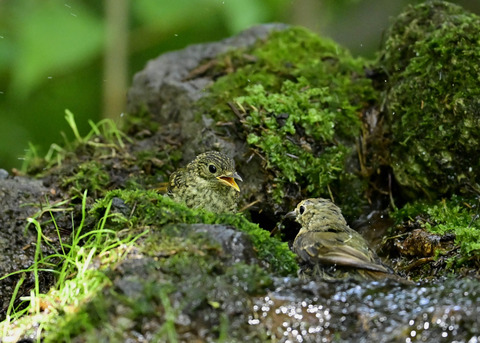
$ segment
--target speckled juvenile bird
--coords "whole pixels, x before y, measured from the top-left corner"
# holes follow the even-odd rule
[[[239,174],[236,172],[234,160],[221,152],[213,151],[209,151],[199,155],[184,168],[180,169],[170,175],[168,194],[176,201],[185,203],[188,207],[195,208],[202,208],[209,211],[217,213],[230,212],[236,212],[240,189],[235,180],[243,181]]]
[[[348,278],[374,280],[385,278],[401,279],[394,275],[390,269],[382,264],[375,253],[371,250],[363,237],[348,226],[341,212],[340,208],[329,200],[320,198],[303,200],[299,203],[294,211],[288,213],[286,217],[295,217],[301,228],[293,243],[293,251],[300,257],[300,276],[305,278],[316,277],[323,279],[343,279]]]

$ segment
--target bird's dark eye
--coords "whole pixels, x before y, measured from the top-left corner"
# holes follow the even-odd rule
[[[304,206],[300,206],[299,211],[300,214],[302,215],[305,211],[305,207]]]
[[[209,165],[209,170],[211,173],[215,173],[217,170],[217,168],[212,164]]]

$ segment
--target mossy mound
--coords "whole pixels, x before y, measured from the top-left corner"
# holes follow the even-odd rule
[[[185,340],[213,341],[224,337],[235,337],[239,342],[246,331],[255,336],[266,337],[261,328],[250,329],[251,298],[265,295],[276,277],[296,275],[297,266],[295,257],[287,245],[238,214],[225,214],[219,215],[201,210],[192,210],[153,190],[110,190],[103,198],[98,198],[87,212],[87,206],[93,199],[84,194],[79,222],[75,221],[71,241],[67,239],[53,256],[61,260],[54,273],[58,281],[47,294],[35,294],[50,310],[36,309],[38,316],[24,316],[14,325],[18,330],[7,331],[9,337],[40,337],[47,342],[69,341],[74,337],[92,340],[96,337],[109,337],[117,341],[124,341],[139,335],[145,335],[146,341]],[[45,257],[36,268],[53,267],[51,257]],[[41,323],[43,332],[34,328]]]
[[[258,329],[251,330],[248,319],[251,314],[250,302],[252,297],[262,295],[272,286],[274,276],[294,275],[297,268],[295,257],[286,244],[281,242],[240,215],[218,215],[200,210],[192,210],[154,191],[135,190],[115,190],[107,193],[104,198],[98,199],[90,211],[89,219],[106,227],[118,237],[135,237],[135,248],[124,255],[118,263],[99,270],[100,278],[109,280],[102,290],[92,295],[88,302],[73,313],[69,313],[59,319],[58,330],[47,332],[46,341],[61,341],[80,337],[88,341],[98,337],[109,337],[117,341],[124,341],[140,335],[147,341],[205,341],[224,340],[228,337],[240,340],[247,332],[254,337],[266,337],[266,333]],[[125,254],[109,248],[108,254],[115,256]]]
[[[295,261],[295,256],[289,249],[287,244],[280,241],[276,238],[271,238],[269,233],[249,221],[239,214],[215,214],[201,210],[192,210],[154,191],[148,191],[138,190],[134,191],[124,190],[115,190],[110,192],[96,203],[92,210],[94,217],[102,217],[112,201],[113,218],[108,227],[123,230],[129,227],[134,227],[138,229],[153,227],[161,231],[164,225],[185,224],[221,224],[231,226],[247,234],[251,239],[261,261],[270,272],[276,275],[294,275],[297,269],[297,265]]]
[[[386,73],[388,81],[385,85],[386,118],[390,128],[393,142],[391,146],[391,165],[399,183],[412,189],[415,194],[424,193],[431,198],[440,195],[466,189],[465,186],[479,190],[478,180],[480,171],[479,147],[480,139],[480,98],[479,77],[480,71],[478,41],[480,34],[480,18],[455,5],[444,2],[434,1],[407,8],[396,20],[388,32],[386,41],[379,58],[378,66]]]
[[[217,228],[207,225],[203,228],[198,225],[172,225],[158,230],[154,230],[137,241],[140,247],[132,250],[117,264],[98,272],[97,278],[109,280],[101,291],[92,295],[88,302],[75,311],[59,317],[56,330],[47,331],[45,342],[69,341],[74,337],[78,340],[95,341],[100,337],[108,337],[114,341],[184,342],[189,341],[226,341],[226,337],[240,341],[246,333],[254,337],[263,333],[258,329],[252,329],[247,320],[251,315],[250,298],[265,294],[267,287],[272,287],[272,277],[256,263],[248,264],[248,261],[234,261],[230,258],[231,252],[222,248],[211,232],[231,233],[235,231],[220,224]],[[113,249],[108,252],[112,255],[126,253]],[[236,236],[237,240],[241,240],[241,236]]]
[[[280,210],[290,210],[301,198],[322,196],[335,198],[341,205],[346,214],[358,214],[366,199],[367,178],[361,178],[356,144],[361,132],[363,112],[374,104],[375,93],[370,80],[366,78],[364,71],[365,61],[351,56],[347,51],[331,41],[320,37],[303,28],[293,27],[282,31],[273,32],[267,41],[259,41],[251,49],[237,50],[221,56],[214,74],[223,73],[209,89],[209,94],[200,101],[200,108],[208,109],[207,115],[211,116],[218,122],[235,122],[238,135],[250,145],[250,153],[261,157],[263,177],[255,176],[257,181],[263,178],[268,207]]]

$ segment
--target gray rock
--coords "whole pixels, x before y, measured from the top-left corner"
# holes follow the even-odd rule
[[[218,224],[176,224],[174,226],[180,236],[188,236],[198,234],[207,237],[210,241],[215,242],[220,244],[222,248],[221,253],[221,257],[226,265],[232,265],[236,263],[243,262],[249,264],[259,263],[252,243],[249,237],[244,233],[233,229],[224,225]],[[168,230],[168,228],[164,228],[164,230]]]
[[[0,179],[0,252],[0,277],[28,268],[33,264],[36,249],[37,231],[34,225],[27,226],[29,217],[32,217],[41,210],[41,204],[46,202],[45,197],[49,192],[47,188],[43,186],[41,181],[18,177],[10,179]],[[0,280],[0,319],[2,319],[20,275],[16,274]],[[51,240],[53,246],[58,245],[58,239],[54,230],[42,226],[42,233]],[[31,287],[33,282],[33,275],[27,273],[23,286],[19,291],[20,295]],[[52,249],[42,245],[42,251],[46,254],[53,253]],[[50,283],[46,281],[45,286]]]
[[[4,179],[8,178],[9,174],[5,169],[0,169],[0,180],[4,180]]]

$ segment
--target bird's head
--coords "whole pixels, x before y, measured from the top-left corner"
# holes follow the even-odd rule
[[[214,151],[210,151],[198,155],[194,161],[192,161],[189,167],[194,168],[199,176],[209,182],[219,183],[233,188],[240,193],[240,189],[235,180],[243,181],[239,174],[235,171],[235,164],[234,160],[221,152]]]
[[[308,227],[311,220],[315,217],[320,220],[330,217],[334,216],[343,219],[340,208],[328,199],[318,198],[309,198],[311,199],[302,200],[293,211],[287,213],[285,217],[293,218],[304,227]]]

